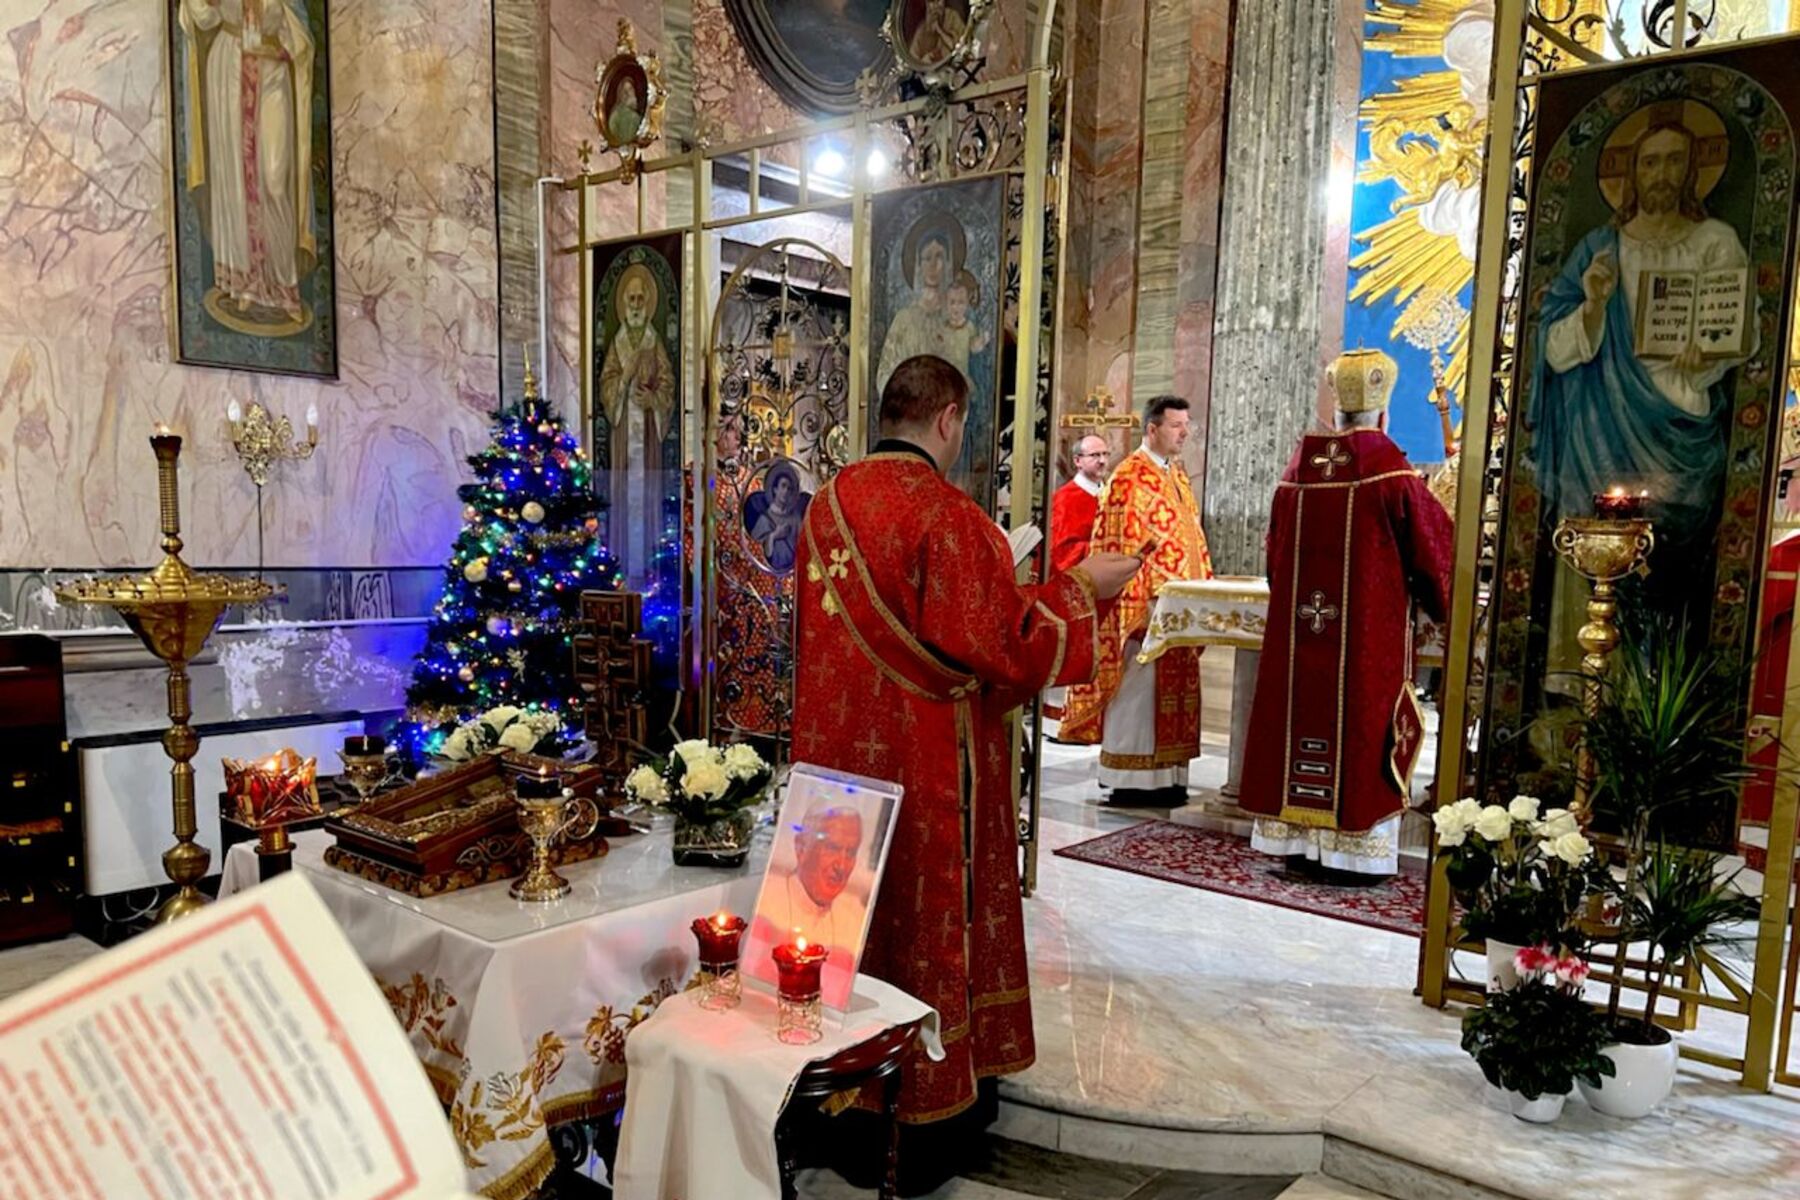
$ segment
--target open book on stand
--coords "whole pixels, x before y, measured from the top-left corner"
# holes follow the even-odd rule
[[[224,1196],[345,1200],[473,1200],[442,1107],[384,998],[310,884],[291,872],[183,920],[154,929],[0,1004],[0,1136],[17,1151],[7,1170],[10,1200],[205,1200]]]
[[[1013,564],[1016,568],[1031,554],[1043,539],[1042,530],[1034,523],[1028,523],[1012,530],[1008,531],[1001,527],[1011,549]]]

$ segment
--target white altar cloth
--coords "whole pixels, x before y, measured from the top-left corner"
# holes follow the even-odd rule
[[[858,974],[848,1010],[841,1020],[828,1011],[821,1041],[805,1046],[786,1045],[776,1039],[777,1002],[773,994],[745,984],[741,1005],[719,1013],[699,1008],[699,990],[667,1002],[635,1029],[625,1045],[631,1082],[614,1173],[615,1200],[780,1200],[775,1128],[792,1087],[808,1064],[830,1058],[895,1026],[919,1020],[927,1052],[934,1060],[943,1058],[935,1009],[882,981]]]
[[[333,839],[322,830],[294,836],[294,869],[308,875],[389,1001],[447,1109],[472,1189],[493,1200],[519,1200],[535,1191],[554,1164],[548,1126],[616,1110],[623,1104],[627,1034],[693,976],[696,946],[688,923],[721,908],[752,912],[768,851],[768,832],[760,832],[747,867],[737,870],[674,867],[668,831],[615,839],[607,856],[558,868],[574,887],[570,895],[550,904],[526,904],[509,897],[505,880],[426,899],[408,896],[324,865],[323,852]],[[243,890],[258,882],[253,842],[231,847],[221,881],[222,896]]]
[[[1269,603],[1269,583],[1265,577],[1220,576],[1208,579],[1168,581],[1159,589],[1138,660],[1149,663],[1171,648],[1219,645],[1260,652],[1266,628]],[[1423,666],[1441,666],[1444,662],[1444,629],[1421,613],[1415,615],[1415,660]]]

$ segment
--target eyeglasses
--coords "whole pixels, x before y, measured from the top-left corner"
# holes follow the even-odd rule
[[[1096,457],[1105,457],[1107,451],[1099,451],[1095,452],[1084,452],[1075,454],[1074,458],[1078,459]]]

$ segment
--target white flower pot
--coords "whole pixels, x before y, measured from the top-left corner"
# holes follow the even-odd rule
[[[1599,1088],[1578,1082],[1583,1095],[1595,1110],[1606,1115],[1635,1120],[1646,1115],[1670,1093],[1675,1077],[1679,1055],[1673,1039],[1659,1045],[1642,1045],[1615,1043],[1604,1048],[1601,1053],[1615,1064],[1615,1076],[1602,1079]]]
[[[1543,1095],[1534,1100],[1528,1100],[1519,1092],[1508,1090],[1507,1094],[1512,1115],[1527,1122],[1543,1124],[1554,1122],[1561,1115],[1568,1094]]]
[[[1497,992],[1509,990],[1518,984],[1519,978],[1513,958],[1522,947],[1504,942],[1489,940],[1486,945],[1487,979],[1487,992]]]

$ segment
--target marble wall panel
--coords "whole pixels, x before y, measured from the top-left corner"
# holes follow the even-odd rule
[[[461,518],[453,487],[464,475],[463,457],[481,443],[497,386],[496,248],[490,34],[487,7],[454,0],[339,0],[330,6],[341,378],[334,382],[197,369],[172,364],[167,333],[169,249],[166,233],[163,5],[152,0],[10,0],[0,23],[0,566],[104,566],[147,562],[156,547],[155,472],[145,436],[159,419],[187,434],[183,491],[190,558],[205,563],[248,565],[256,558],[255,493],[226,445],[226,401],[256,399],[298,421],[311,403],[320,409],[321,445],[312,461],[280,467],[266,495],[267,560],[277,564],[400,565],[439,562]]]

